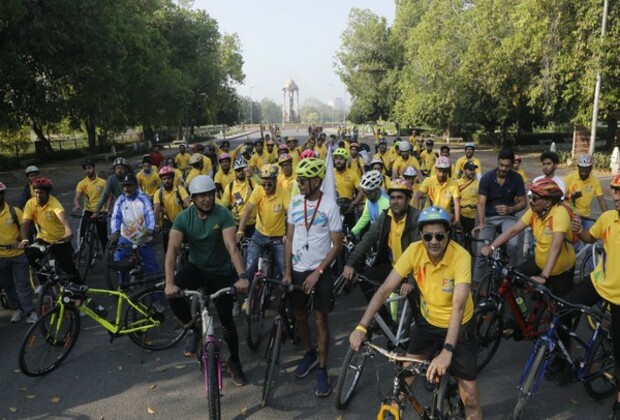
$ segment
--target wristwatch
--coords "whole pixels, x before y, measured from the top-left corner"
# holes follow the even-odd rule
[[[453,353],[455,349],[453,345],[449,343],[444,343],[443,349],[444,349],[448,351],[451,353]]]

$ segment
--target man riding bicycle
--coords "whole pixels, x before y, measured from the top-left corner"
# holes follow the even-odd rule
[[[190,206],[190,202],[188,194],[184,187],[180,186],[175,182],[176,174],[173,167],[165,166],[159,170],[159,174],[162,184],[159,190],[155,193],[154,200],[154,212],[156,219],[156,224],[161,228],[164,253],[166,252],[168,243],[170,229],[177,215],[184,209]]]
[[[338,148],[333,152],[334,164],[334,176],[338,200],[336,201],[344,215],[344,223],[350,230],[355,224],[355,216],[351,204],[356,195],[357,189],[359,188],[360,178],[358,171],[348,167],[349,154],[345,148]]]
[[[360,183],[360,187],[364,195],[367,199],[361,216],[355,225],[351,230],[351,234],[357,238],[367,226],[369,222],[372,224],[377,220],[383,211],[389,208],[390,200],[388,196],[382,189],[383,175],[375,169],[367,172],[363,175]]]
[[[95,223],[98,235],[103,249],[105,249],[108,239],[107,220],[93,219],[97,204],[101,198],[106,185],[106,181],[98,177],[95,168],[95,163],[90,159],[86,159],[81,168],[85,171],[86,177],[77,184],[74,197],[74,204],[73,211],[78,213],[81,209],[80,202],[82,199],[84,211],[80,227],[80,237],[83,237],[90,223]]]
[[[575,208],[575,212],[580,216],[590,218],[591,212],[591,204],[595,196],[602,212],[608,211],[607,203],[603,196],[603,192],[598,178],[592,175],[593,160],[591,155],[587,154],[582,154],[577,161],[578,170],[566,176],[564,180],[566,188],[566,198],[571,204]],[[589,229],[594,224],[594,220],[589,220],[581,219],[584,229]]]

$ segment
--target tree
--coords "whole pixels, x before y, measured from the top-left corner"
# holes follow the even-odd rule
[[[281,107],[271,100],[267,98],[263,98],[260,102],[261,115],[262,117],[261,122],[268,124],[280,123],[282,120],[282,112]]]

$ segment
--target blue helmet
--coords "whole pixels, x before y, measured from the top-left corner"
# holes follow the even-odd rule
[[[451,221],[450,215],[442,208],[437,206],[431,206],[424,209],[420,214],[418,218],[418,227],[421,229],[425,224],[432,223],[440,222],[445,224],[447,229],[449,228]]]

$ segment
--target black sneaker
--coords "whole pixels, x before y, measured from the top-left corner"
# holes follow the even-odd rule
[[[231,358],[227,358],[227,363],[228,369],[231,375],[233,383],[238,387],[241,387],[247,384],[247,380],[243,371],[240,363],[236,363],[231,360]]]
[[[303,358],[299,365],[298,365],[294,374],[298,378],[304,378],[309,374],[311,370],[318,366],[319,363],[318,356],[315,350],[312,350],[305,353]]]
[[[192,327],[188,329],[187,335],[184,352],[184,357],[192,357],[196,355],[198,346],[199,336],[199,332],[196,328]]]
[[[615,400],[613,408],[612,420],[620,420],[620,402]]]

